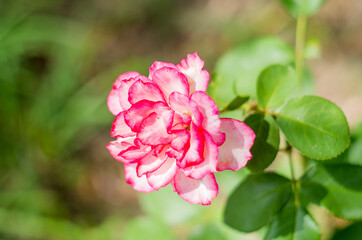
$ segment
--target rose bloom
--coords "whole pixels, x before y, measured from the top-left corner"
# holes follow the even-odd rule
[[[255,134],[248,126],[238,120],[227,118],[219,118],[219,111],[214,101],[205,92],[209,82],[209,73],[203,69],[204,61],[199,58],[198,53],[190,54],[177,65],[156,61],[149,69],[149,77],[143,76],[136,72],[128,72],[119,76],[114,83],[107,101],[109,109],[116,117],[110,135],[118,139],[109,143],[107,147],[111,155],[116,159],[124,163],[126,181],[136,190],[142,192],[151,192],[167,185],[171,184],[180,197],[191,203],[206,205],[218,194],[218,186],[214,176],[214,172],[228,169],[236,171],[244,167],[251,157],[250,149],[254,141]]]

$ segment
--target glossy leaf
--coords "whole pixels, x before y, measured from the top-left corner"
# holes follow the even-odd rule
[[[279,0],[279,1],[286,9],[289,13],[295,17],[302,16],[308,16],[312,15],[316,12],[317,12],[324,2],[324,0]]]
[[[281,110],[277,117],[278,124],[290,144],[306,156],[317,160],[328,159],[335,157],[343,152],[349,145],[350,141],[348,124],[346,119],[342,110],[333,103],[325,99],[314,96],[305,96],[303,97],[290,100]]]
[[[352,164],[361,165],[362,167],[362,138],[360,138],[353,142],[352,144],[350,148],[349,147],[348,156],[348,162]]]
[[[362,138],[362,122],[360,122],[356,128],[354,133],[355,137],[360,138]]]
[[[227,201],[226,208],[224,214],[224,220],[226,224],[238,230],[245,232],[252,232],[264,226],[273,216],[279,212],[291,195],[291,184],[289,180],[283,177],[273,173],[266,173],[260,174],[251,175],[236,188]]]
[[[293,93],[296,89],[297,83],[297,76],[294,70],[290,67],[282,65],[272,65],[263,70],[259,76],[257,82],[257,99],[260,106],[265,109],[275,109],[281,106]]]
[[[270,165],[275,158],[279,150],[280,137],[279,136],[279,129],[274,120],[271,116],[259,114],[253,114],[246,118],[244,122],[255,132],[256,137],[253,145],[251,149],[252,156],[253,156],[246,166],[251,170],[255,172],[259,172],[263,170]]]
[[[351,225],[346,228],[336,232],[333,237],[332,240],[339,240],[343,239],[354,240],[360,240],[362,235],[362,222],[357,222]]]
[[[349,164],[362,166],[362,138],[357,138],[359,137],[355,135],[357,134],[353,134],[351,137],[351,144],[349,148],[344,152],[340,155],[335,158],[328,160],[323,161],[323,164],[334,164],[349,163]]]
[[[301,196],[303,201],[310,201],[314,203],[325,207],[331,211],[331,213],[339,217],[352,220],[362,220],[362,167],[348,164],[330,164],[326,165],[318,164],[307,171],[301,182]]]
[[[244,109],[235,109],[237,110],[229,111],[220,111],[219,117],[222,118],[233,118],[238,120],[243,121],[244,117],[245,111],[242,110]]]
[[[270,225],[269,231],[267,233],[264,240],[276,240],[274,239],[283,240],[306,240],[304,239],[313,240],[320,240],[320,233],[318,227],[316,223],[310,214],[302,207],[300,205],[296,206],[294,203],[294,198],[291,198],[283,209],[273,220]]]
[[[222,56],[217,62],[215,67],[216,77],[215,81],[211,83],[211,95],[219,106],[225,106],[238,95],[248,95],[255,99],[256,95],[256,81],[259,74],[264,68],[272,64],[287,64],[292,62],[294,58],[293,50],[284,42],[277,38],[271,37],[261,38],[241,45],[231,50]]]
[[[223,111],[232,111],[238,109],[240,107],[249,100],[250,97],[248,96],[236,96]]]

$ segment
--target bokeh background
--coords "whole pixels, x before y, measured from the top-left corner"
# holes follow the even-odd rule
[[[147,75],[148,67],[156,60],[177,63],[189,53],[197,51],[205,62],[205,68],[212,74],[219,58],[230,49],[259,37],[276,35],[294,47],[295,20],[274,0],[61,0],[0,0],[0,239],[42,240],[65,239],[260,239],[259,234],[242,234],[230,229],[222,223],[222,211],[227,195],[244,175],[244,171],[224,173],[218,177],[222,191],[210,207],[194,206],[183,201],[168,188],[149,194],[137,194],[124,180],[122,164],[112,159],[105,147],[111,139],[109,135],[113,116],[107,111],[106,98],[116,77],[124,72],[133,70]],[[314,92],[333,101],[344,111],[353,130],[362,119],[362,2],[358,0],[327,0],[320,11],[309,20],[307,33],[311,48],[307,64],[314,82]],[[323,238],[328,239],[336,228],[343,227],[346,223],[330,216],[321,209],[317,220],[325,234]],[[279,172],[284,169],[281,161]]]

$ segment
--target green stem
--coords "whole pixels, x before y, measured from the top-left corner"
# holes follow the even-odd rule
[[[295,50],[295,60],[296,70],[298,81],[297,90],[298,88],[300,92],[300,87],[303,75],[304,69],[304,53],[306,33],[307,21],[307,17],[303,16],[299,16],[297,19],[296,35]],[[295,200],[295,206],[299,205],[298,184],[298,182],[295,177],[292,156],[292,149],[290,145],[288,143],[288,147],[287,154],[288,154],[290,167],[291,175],[292,186],[294,194]]]
[[[296,181],[295,175],[294,172],[294,168],[292,159],[291,154],[291,153],[289,150],[288,153],[289,157],[288,155],[289,160],[290,170],[291,178],[293,182]]]
[[[288,143],[287,152],[289,161],[290,169],[291,179],[293,191],[295,200],[295,204],[296,206],[299,205],[298,187],[298,183],[295,177],[293,162],[292,157],[292,148]]]
[[[304,49],[306,32],[307,18],[303,16],[299,16],[297,19],[296,39],[295,50],[295,57],[296,71],[298,79],[298,86],[300,86],[302,77],[303,76],[304,62]]]

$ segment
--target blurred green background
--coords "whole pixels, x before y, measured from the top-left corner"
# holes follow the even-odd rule
[[[245,235],[236,232],[223,225],[221,215],[227,194],[245,174],[245,170],[235,173],[225,173],[217,176],[222,190],[210,207],[194,206],[185,202],[168,188],[149,194],[138,194],[124,181],[122,164],[111,158],[105,147],[111,139],[109,134],[113,117],[107,110],[106,98],[116,77],[124,72],[133,70],[147,75],[148,67],[156,60],[177,63],[189,53],[197,52],[206,63],[206,69],[212,74],[217,59],[230,49],[262,36],[276,36],[282,38],[292,47],[294,43],[295,22],[276,1],[264,0],[95,0],[0,0],[0,208],[0,239],[44,240],[51,239],[259,239],[258,233]],[[362,2],[358,0],[328,0],[318,14],[309,19],[307,36],[310,41],[310,59],[307,64],[315,80],[314,89],[316,94],[332,100],[344,110],[352,128],[362,119]],[[327,220],[328,230],[343,224],[337,219]]]

